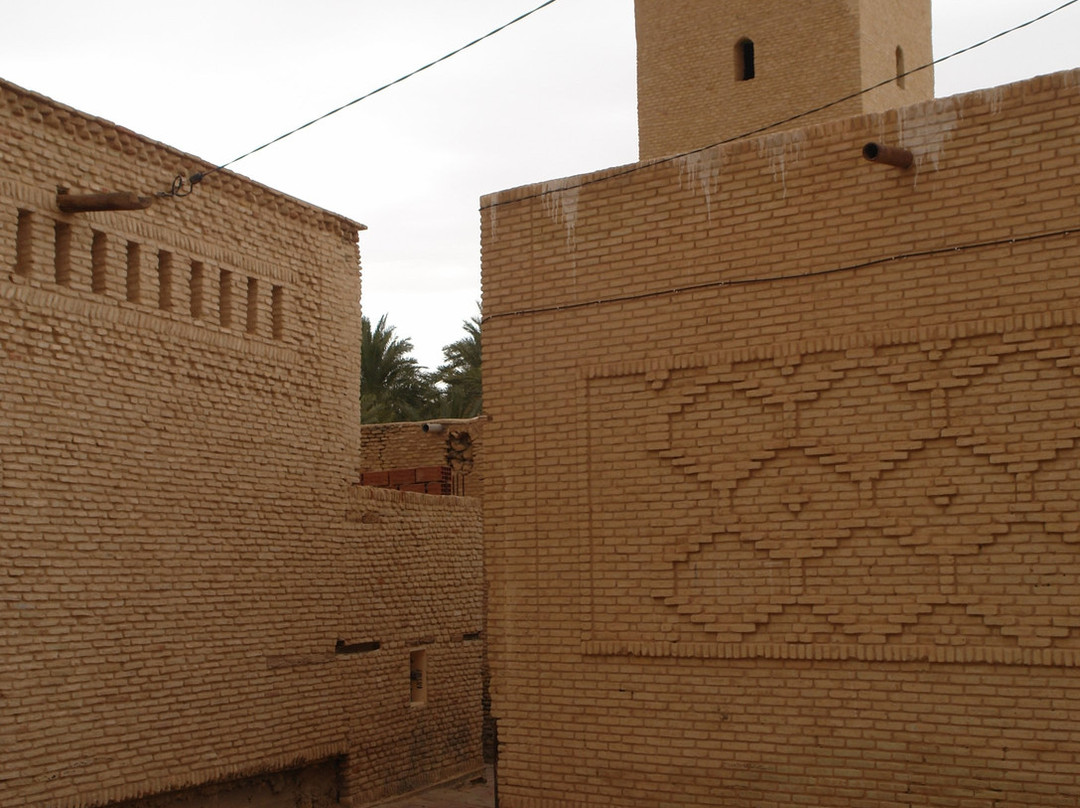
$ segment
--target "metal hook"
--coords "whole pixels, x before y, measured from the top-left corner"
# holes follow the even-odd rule
[[[160,194],[158,196],[184,197],[188,196],[194,191],[194,186],[200,182],[204,177],[203,172],[196,172],[186,179],[182,174],[175,177],[173,181],[169,192]]]

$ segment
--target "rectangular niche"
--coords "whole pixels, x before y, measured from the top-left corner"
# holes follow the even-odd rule
[[[426,667],[426,650],[415,650],[410,653],[410,704],[427,704],[428,682]]]

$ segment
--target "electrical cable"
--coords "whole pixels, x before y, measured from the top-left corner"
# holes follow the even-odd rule
[[[559,188],[546,190],[504,201],[496,201],[480,208],[485,211],[504,205],[522,202],[567,190],[571,190],[635,173],[644,168],[675,161],[690,156],[739,140],[755,136],[815,114],[859,97],[897,80],[928,69],[958,56],[974,50],[1045,19],[1079,2],[1080,0],[1068,0],[1061,5],[1042,14],[982,40],[924,64],[819,106],[705,146],[641,163],[636,163],[619,170],[575,183],[561,184]]]
[[[538,6],[522,14],[506,23],[438,58],[400,77],[366,93],[299,126],[267,142],[207,171],[194,173],[188,178],[179,175],[175,178],[169,191],[156,193],[157,197],[183,197],[189,195],[195,186],[207,176],[222,170],[331,116],[403,82],[445,61],[490,38],[556,2],[558,0],[547,0]]]
[[[634,164],[622,170],[594,178],[502,202],[496,201],[480,209],[486,210],[508,204],[521,202],[631,174],[645,167],[670,162],[739,140],[769,131],[841,104],[905,77],[925,70],[1041,21],[1079,2],[1080,0],[1067,0],[1063,4],[1031,19],[939,58],[822,105],[703,147],[650,161],[644,164]],[[197,172],[186,178],[179,174],[174,180],[169,191],[155,193],[156,197],[186,198],[206,176],[222,170],[343,110],[401,83],[495,35],[557,1],[547,0],[538,6],[441,57],[305,123],[229,161],[204,172]]]
[[[563,304],[558,304],[490,314],[483,317],[483,321],[534,314],[565,311],[607,304],[634,301],[718,288],[753,285],[821,277],[841,273],[847,273],[894,262],[1007,245],[1019,244],[1057,237],[1064,237],[1080,233],[1080,226],[1059,230],[921,250],[872,259],[857,263],[799,273],[710,281],[682,286]]]

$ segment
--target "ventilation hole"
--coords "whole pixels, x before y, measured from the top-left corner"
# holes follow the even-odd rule
[[[141,249],[139,244],[128,241],[126,255],[126,299],[130,302],[135,303],[139,302],[141,294]]]
[[[246,323],[246,332],[249,334],[256,334],[258,330],[258,280],[250,276],[247,280],[247,300]]]
[[[204,314],[204,297],[205,267],[201,262],[193,261],[191,265],[189,285],[190,311],[191,317],[197,319],[202,318]]]
[[[173,307],[172,291],[173,287],[173,254],[166,251],[159,251],[157,271],[158,279],[158,308],[164,311],[171,311]]]
[[[91,257],[91,287],[93,292],[97,294],[106,294],[107,288],[108,237],[104,232],[93,230],[92,234]]]
[[[56,284],[69,287],[71,283],[71,227],[69,223],[57,221],[54,227],[54,277]]]
[[[232,271],[221,270],[219,278],[219,323],[222,328],[230,328],[232,324]]]
[[[902,89],[906,86],[906,70],[903,50],[901,46],[897,46],[895,50],[896,82],[898,86]]]
[[[381,645],[380,641],[373,641],[350,644],[341,639],[337,639],[335,646],[335,653],[340,654],[351,654],[368,653],[376,651],[380,649]]]

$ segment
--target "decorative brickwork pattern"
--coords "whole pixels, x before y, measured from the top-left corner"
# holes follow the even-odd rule
[[[490,587],[489,645],[500,742],[499,803],[510,808],[562,806],[751,806],[1072,808],[1080,799],[1080,517],[1078,513],[1080,306],[1080,72],[1071,72],[957,97],[495,194],[483,199],[486,535]],[[915,166],[904,170],[864,162],[860,149],[870,141],[911,149]]]
[[[830,351],[820,344],[789,345],[773,352],[693,358],[673,368],[602,369],[589,374],[590,455],[597,469],[591,476],[592,615],[587,651],[611,653],[620,639],[630,648],[716,656],[774,654],[772,644],[848,647],[789,649],[791,656],[951,660],[960,659],[1035,664],[1075,664],[1080,658],[1080,617],[1074,600],[1080,586],[1078,441],[1080,338],[1069,323],[1037,330],[1022,322],[984,323],[1011,331],[957,337],[969,329],[930,329],[885,336],[883,345],[836,339]],[[648,597],[667,607],[637,614],[629,627],[616,607],[633,589],[621,567],[630,561],[638,571]],[[613,410],[641,424],[648,438],[642,444],[620,440],[621,427],[604,419]],[[672,509],[699,514],[702,536],[688,535],[669,515]],[[636,487],[638,507],[609,507],[607,493],[617,486],[626,494]],[[718,453],[702,435],[739,436]],[[701,489],[688,493],[673,485],[685,475]],[[625,382],[632,378],[640,389],[629,396]],[[887,645],[892,651],[867,650],[866,645]]]
[[[248,801],[280,772],[333,770],[334,798],[363,803],[481,767],[482,555],[477,503],[359,487],[359,226],[226,172],[212,174],[185,199],[157,199],[147,211],[62,214],[55,203],[57,186],[75,193],[167,190],[173,176],[209,168],[198,160],[12,86],[0,86],[0,806],[84,808],[189,789],[188,795],[231,794]],[[425,649],[429,688],[423,707],[410,704],[409,659],[417,647]]]

